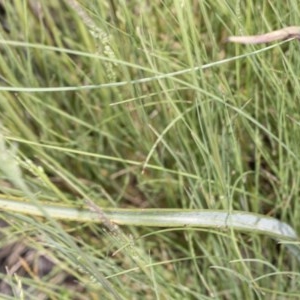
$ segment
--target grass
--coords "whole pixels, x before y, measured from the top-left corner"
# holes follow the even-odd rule
[[[49,4],[44,1],[5,1],[6,16],[1,16],[10,32],[1,30],[0,55],[1,83],[0,91],[1,139],[0,203],[1,207],[0,291],[2,299],[134,299],[299,299],[299,239],[293,235],[300,230],[299,186],[300,176],[299,123],[300,65],[298,40],[268,45],[245,46],[223,43],[230,34],[254,34],[298,24],[300,13],[295,0],[286,3],[224,2],[214,4],[209,1],[140,2],[68,1],[54,1]],[[268,224],[275,224],[282,232],[274,235],[275,226],[268,230],[254,222],[242,227],[253,216]],[[236,213],[241,219],[237,223],[224,221],[224,213],[232,217]],[[168,225],[160,224],[159,217],[165,217]],[[185,219],[186,212],[195,214]],[[149,207],[155,214],[147,215]]]

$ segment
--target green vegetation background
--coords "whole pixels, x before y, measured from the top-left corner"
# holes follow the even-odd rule
[[[300,23],[300,9],[296,0],[271,2],[267,1],[111,1],[28,1],[5,2],[6,15],[1,16],[5,28],[1,30],[0,51],[0,114],[3,134],[8,144],[16,142],[25,183],[40,201],[83,207],[85,198],[92,199],[99,207],[136,208],[172,208],[239,210],[271,216],[286,222],[299,232],[300,226],[299,188],[300,172],[300,107],[300,45],[298,41],[290,41],[264,50],[266,45],[246,46],[223,43],[228,35],[257,34]],[[299,263],[284,247],[268,237],[227,231],[177,228],[173,229],[126,227],[109,232],[101,226],[90,222],[58,222],[16,214],[2,214],[1,233],[1,276],[0,292],[9,299],[274,299],[300,299]],[[2,195],[20,197],[24,194],[1,174],[0,187]],[[244,58],[224,61],[246,53]]]

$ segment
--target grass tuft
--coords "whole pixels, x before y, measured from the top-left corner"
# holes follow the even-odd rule
[[[223,43],[228,36],[263,33],[299,23],[299,11],[296,0],[290,0],[290,6],[283,3],[227,1],[213,3],[206,1],[145,2],[83,1],[1,1],[0,58],[0,206],[2,210],[0,224],[0,297],[11,299],[99,299],[153,299],[300,299],[299,276],[299,188],[300,184],[299,121],[299,41],[285,41],[268,45],[238,45]]]

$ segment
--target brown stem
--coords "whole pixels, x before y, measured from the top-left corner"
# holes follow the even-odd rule
[[[230,42],[246,44],[253,44],[268,43],[270,42],[284,40],[290,38],[295,38],[300,39],[300,26],[289,26],[291,27],[286,27],[282,29],[259,35],[241,36],[232,36],[228,37],[227,41]]]

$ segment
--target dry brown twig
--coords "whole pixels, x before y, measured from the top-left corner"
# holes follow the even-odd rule
[[[291,38],[299,39],[300,41],[300,26],[291,26],[287,27],[264,34],[259,35],[239,36],[232,36],[228,37],[227,42],[231,42],[245,44],[256,44],[267,43],[275,41],[279,41]]]

